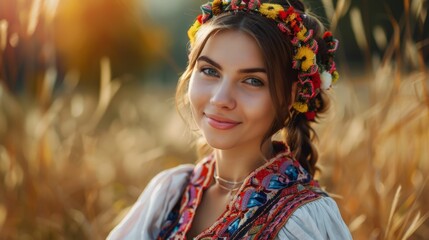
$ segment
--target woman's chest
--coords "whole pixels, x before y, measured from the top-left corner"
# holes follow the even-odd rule
[[[227,204],[229,204],[231,197],[230,193],[224,191],[224,190],[211,186],[203,195],[201,201],[195,212],[195,215],[190,229],[187,235],[187,239],[191,239],[210,227],[215,222],[226,212],[227,208]]]

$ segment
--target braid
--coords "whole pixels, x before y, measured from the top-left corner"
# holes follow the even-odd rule
[[[304,114],[295,114],[292,118],[292,120],[289,125],[286,129],[286,141],[290,148],[291,152],[293,152],[296,158],[303,167],[313,176],[317,170],[316,165],[318,158],[318,153],[316,148],[313,142],[313,139],[317,138],[317,135],[313,128],[310,126],[310,122],[306,118]]]
[[[319,170],[316,166],[319,154],[315,143],[318,138],[316,131],[312,127],[311,123],[317,121],[315,120],[309,121],[304,113],[297,112],[293,108],[292,115],[287,121],[283,130],[286,134],[285,140],[294,154],[296,158],[305,169],[313,176]],[[328,62],[328,49],[325,42],[322,38],[322,35],[325,29],[323,25],[314,15],[309,14],[303,19],[306,26],[314,31],[315,39],[317,42],[319,47],[319,51],[317,55],[318,61],[323,62]],[[316,120],[322,114],[328,110],[329,106],[329,98],[323,89],[315,98],[317,112],[315,118]],[[301,0],[288,0],[293,7],[305,13],[305,6]]]
[[[304,168],[313,176],[320,169],[316,166],[319,154],[315,143],[318,139],[317,133],[316,132],[311,125],[313,121],[309,121],[306,117],[305,114],[292,110],[292,115],[287,121],[285,126],[282,130],[283,138],[290,148],[291,152],[294,152],[295,157]],[[319,95],[318,101],[320,104],[320,108],[316,116],[319,118],[319,114],[321,114],[327,111],[329,107],[329,99],[325,92],[322,91]]]

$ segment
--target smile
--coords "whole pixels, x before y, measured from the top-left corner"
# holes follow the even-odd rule
[[[205,118],[206,118],[209,125],[214,128],[220,130],[227,130],[233,128],[241,123],[241,122],[234,121],[229,119],[217,116],[204,113]]]

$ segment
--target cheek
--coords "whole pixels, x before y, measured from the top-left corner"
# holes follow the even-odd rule
[[[195,118],[195,114],[196,114],[202,110],[203,104],[205,100],[204,99],[205,93],[204,95],[203,90],[200,85],[199,87],[198,84],[198,80],[197,82],[193,73],[192,75],[189,83],[188,92],[188,96],[190,104],[191,110]]]
[[[253,106],[249,108],[248,107],[249,113],[250,115],[254,116],[254,119],[258,119],[258,121],[263,121],[265,122],[273,120],[275,115],[274,110],[273,104],[269,95],[270,94],[265,94],[265,95],[258,98],[249,99],[247,102],[249,106]]]
[[[259,125],[260,127],[261,125],[261,130],[265,132],[266,131],[270,128],[272,123],[274,122],[275,116],[275,111],[270,97],[268,96],[269,97],[264,97],[263,100],[255,102],[252,108],[249,108],[248,116],[252,116],[251,118],[253,119],[254,123]]]

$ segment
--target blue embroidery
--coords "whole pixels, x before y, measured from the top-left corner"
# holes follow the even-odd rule
[[[285,173],[290,179],[290,180],[295,181],[298,179],[298,170],[294,165],[290,165],[286,168]]]
[[[238,228],[240,220],[240,218],[238,218],[232,222],[228,227],[227,230],[229,233],[229,234],[233,234]]]
[[[247,204],[247,208],[251,208],[256,206],[260,206],[264,204],[267,200],[267,195],[263,192],[253,192],[251,195],[249,200]]]
[[[284,178],[282,182],[281,180],[282,180],[279,175],[274,175],[270,180],[268,187],[268,189],[281,189],[285,187],[287,185],[284,182]]]

